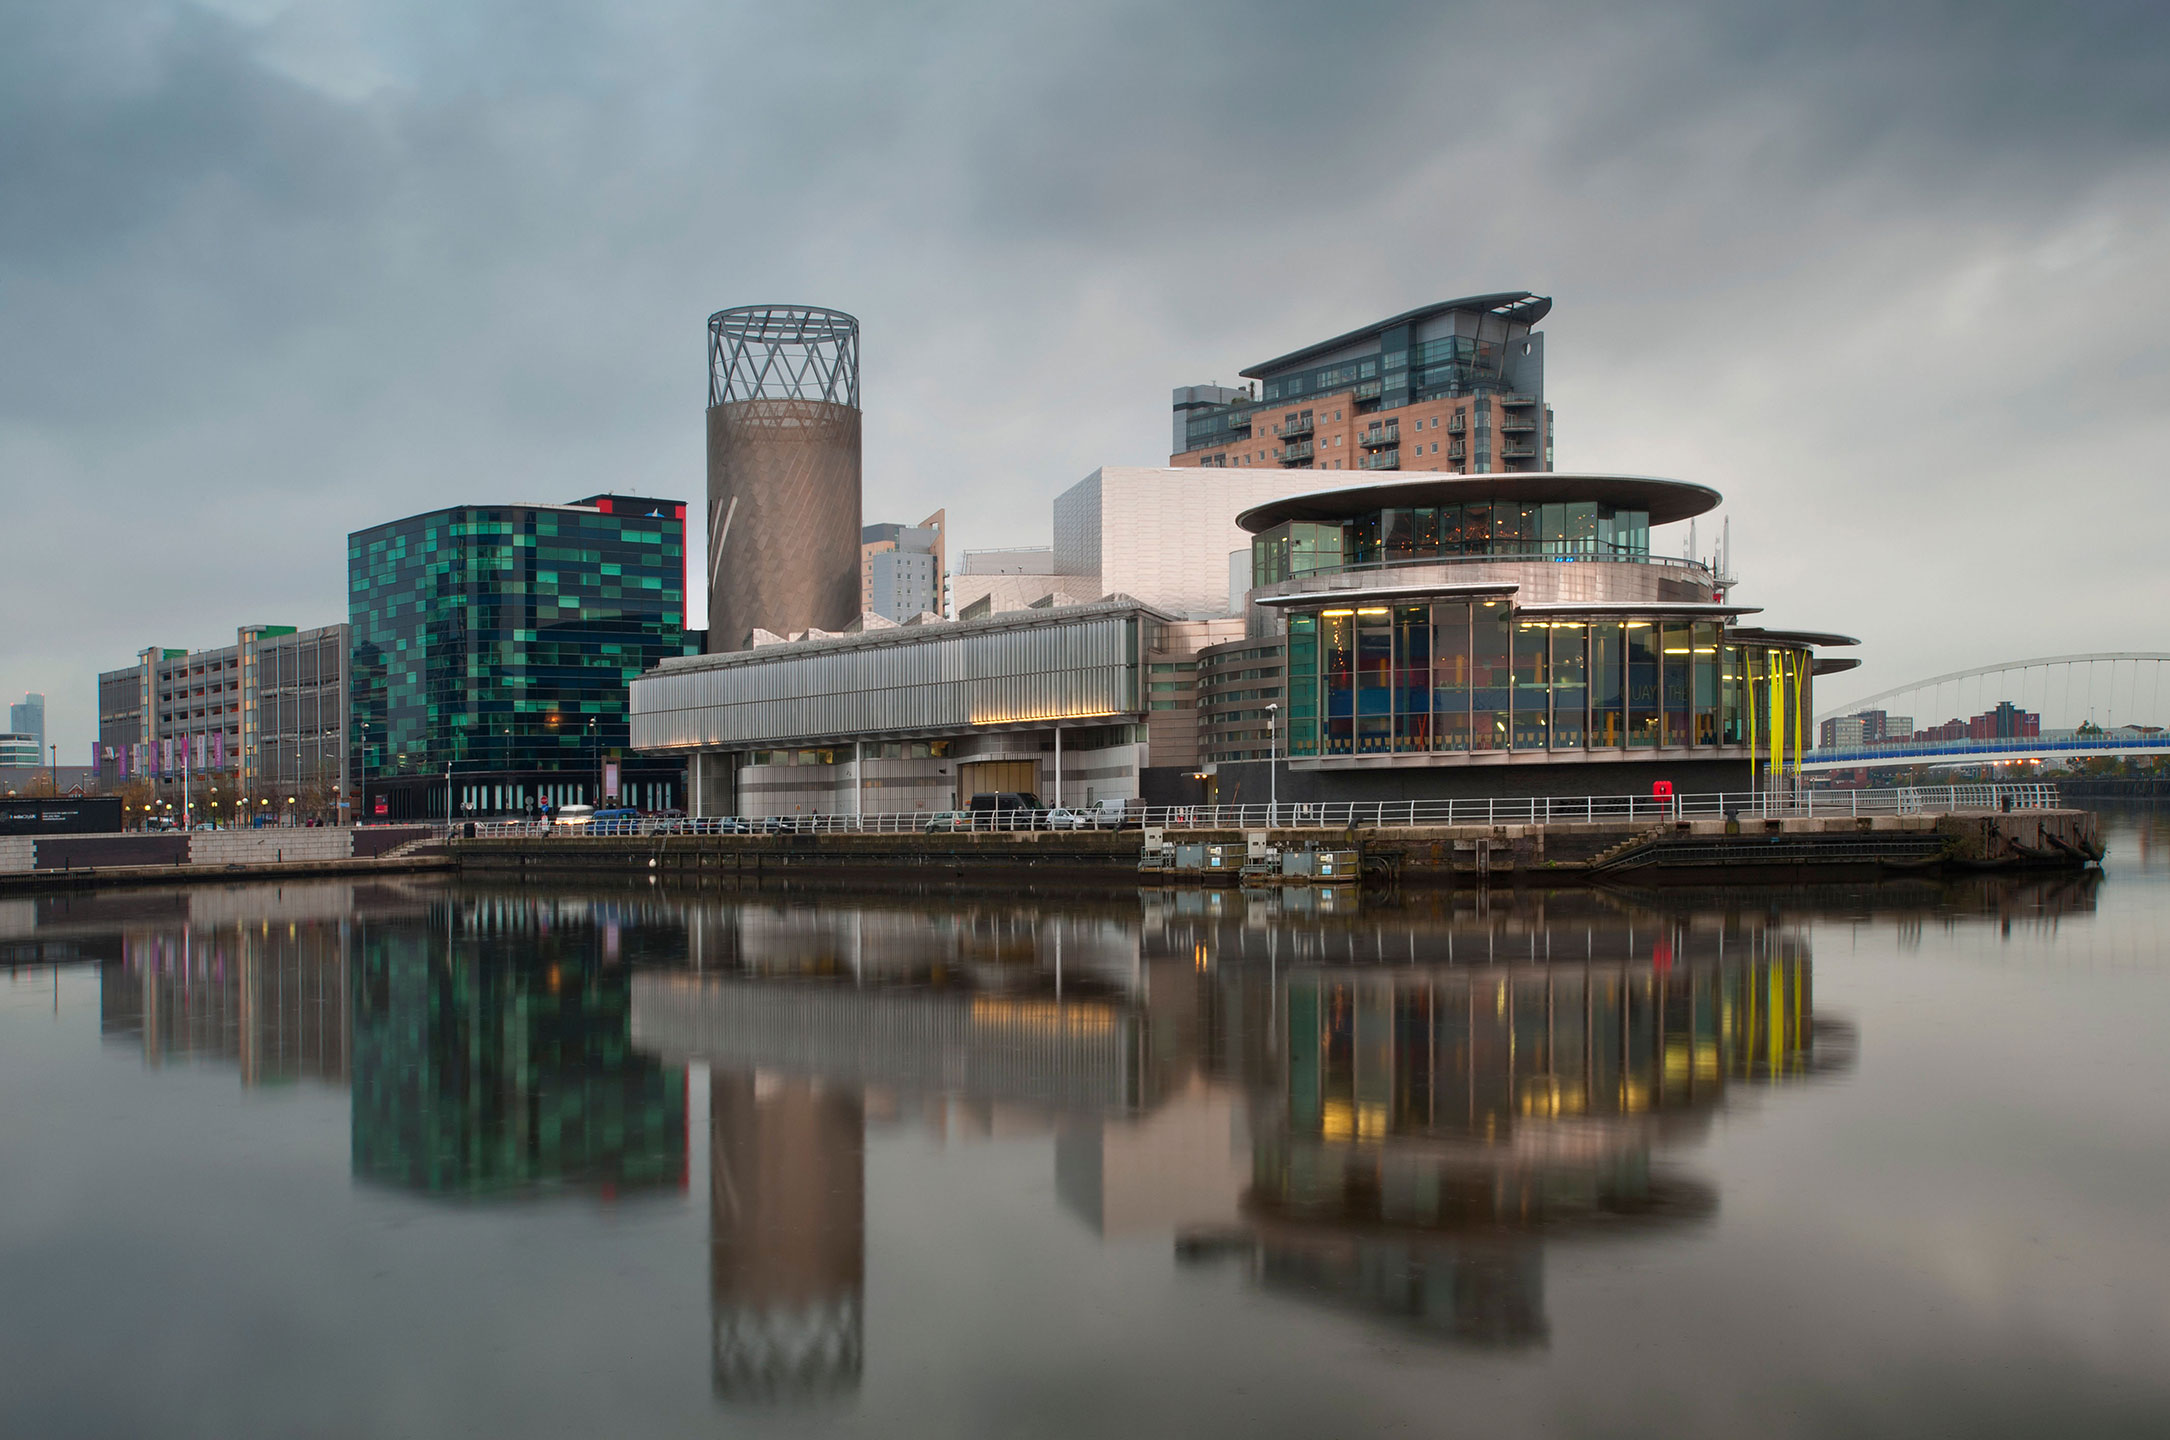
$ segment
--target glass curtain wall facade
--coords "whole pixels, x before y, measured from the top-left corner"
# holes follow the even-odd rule
[[[1256,588],[1311,574],[1466,557],[1555,560],[1582,559],[1642,562],[1649,560],[1649,513],[1594,501],[1547,504],[1505,500],[1369,511],[1345,520],[1323,522],[1289,521],[1257,534],[1252,544],[1252,584]]]
[[[1517,613],[1505,597],[1329,606],[1288,616],[1288,753],[1294,757],[1405,753],[1738,747],[1750,743],[1759,721],[1749,714],[1751,687],[1765,687],[1777,652],[1729,643],[1717,621],[1662,618],[1557,618]],[[1806,679],[1799,679],[1787,703],[1809,714]],[[1806,676],[1807,653],[1790,651],[1789,676]]]
[[[476,812],[521,808],[536,797],[516,777],[563,772],[583,793],[552,789],[547,798],[594,800],[601,762],[628,747],[628,684],[684,648],[684,504],[614,495],[565,506],[455,507],[358,532],[348,538],[355,746],[363,789],[407,778],[442,782],[447,765]],[[514,782],[468,786],[464,776]]]

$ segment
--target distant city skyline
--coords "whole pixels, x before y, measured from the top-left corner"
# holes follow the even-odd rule
[[[1861,636],[1864,668],[1818,687],[1819,708],[1949,669],[2075,649],[2158,650],[2170,579],[2155,554],[2170,379],[2170,11],[2099,0],[2035,12],[1964,5],[1747,7],[1715,1],[1332,9],[1113,4],[931,15],[878,5],[690,12],[666,0],[546,15],[504,3],[382,11],[341,0],[114,0],[94,7],[15,7],[0,23],[0,111],[12,138],[0,263],[11,323],[0,357],[0,482],[10,519],[0,676],[48,696],[47,740],[81,763],[96,732],[97,674],[149,643],[214,647],[248,624],[342,619],[345,534],[445,503],[596,493],[702,494],[705,316],[745,300],[814,296],[862,322],[866,523],[948,509],[951,554],[1035,543],[1052,499],[1100,467],[1165,463],[1172,387],[1234,381],[1263,358],[1439,300],[1521,286],[1554,298],[1544,376],[1560,468],[1665,474],[1722,490],[1737,533],[1742,603]],[[1465,100],[1450,118],[1411,117],[1408,98],[1448,77]],[[1300,176],[1344,186],[1347,201],[1297,200]]]

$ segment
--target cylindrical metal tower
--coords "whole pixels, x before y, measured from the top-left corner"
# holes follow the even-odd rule
[[[710,396],[707,414],[709,651],[744,650],[755,627],[783,634],[814,627],[841,630],[860,614],[861,440],[858,321],[843,312],[807,306],[757,305],[722,310],[709,317]]]

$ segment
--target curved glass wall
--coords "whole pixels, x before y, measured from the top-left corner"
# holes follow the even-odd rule
[[[1569,560],[1649,561],[1649,512],[1621,509],[1599,502],[1547,504],[1499,500],[1441,506],[1391,508],[1365,512],[1345,520],[1322,522],[1289,521],[1253,537],[1252,584],[1262,586],[1301,576],[1351,569],[1467,557]]]
[[[1340,756],[1389,753],[1739,747],[1751,743],[1759,722],[1745,713],[1747,687],[1769,671],[1760,648],[1728,644],[1718,622],[1651,618],[1556,619],[1516,613],[1508,599],[1451,600],[1366,604],[1351,602],[1288,615],[1288,753],[1292,756]]]

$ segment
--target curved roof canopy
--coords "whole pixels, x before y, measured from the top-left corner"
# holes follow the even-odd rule
[[[1500,292],[1433,303],[1305,347],[1239,372],[1245,378],[1264,379],[1283,369],[1342,348],[1403,324],[1414,324],[1437,315],[1461,311],[1497,314],[1511,322],[1534,326],[1548,314],[1553,303],[1550,297],[1538,296],[1530,292]]]
[[[1521,472],[1478,475],[1437,474],[1323,490],[1278,499],[1250,508],[1237,516],[1238,525],[1254,534],[1289,520],[1337,521],[1376,509],[1449,505],[1500,499],[1539,503],[1603,502],[1619,509],[1646,510],[1653,525],[1686,519],[1713,510],[1723,501],[1720,493],[1706,486],[1655,477],[1553,472]]]
[[[1859,646],[1862,642],[1857,638],[1835,633],[1763,628],[1738,628],[1730,634],[1733,639],[1819,647],[1830,646],[1848,647]]]

